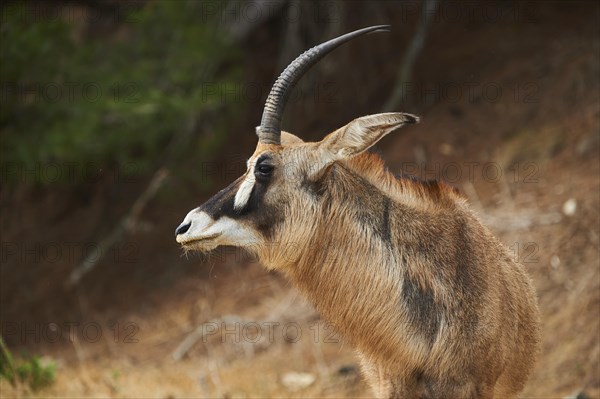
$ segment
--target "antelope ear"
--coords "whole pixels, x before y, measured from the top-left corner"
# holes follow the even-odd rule
[[[331,162],[351,157],[365,151],[387,134],[404,125],[418,123],[419,119],[417,116],[405,113],[382,113],[362,117],[356,119],[325,137],[322,141],[318,143],[318,148],[326,153],[326,157],[331,159]]]
[[[299,145],[304,143],[304,141],[298,137],[290,133],[283,131],[281,133],[281,145],[284,146],[290,146]]]

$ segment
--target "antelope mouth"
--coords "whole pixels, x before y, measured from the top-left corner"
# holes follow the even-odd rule
[[[210,241],[215,239],[222,235],[221,233],[218,233],[210,235],[192,238],[188,239],[189,240],[181,241],[180,244],[184,247],[189,247],[196,246],[199,244],[206,242],[210,242]]]

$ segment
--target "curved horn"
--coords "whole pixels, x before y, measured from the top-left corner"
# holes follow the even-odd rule
[[[281,120],[284,109],[290,93],[292,89],[301,76],[311,67],[327,54],[339,46],[357,37],[370,32],[389,31],[390,25],[378,25],[354,31],[330,40],[314,47],[304,52],[288,65],[275,82],[266,101],[261,120],[261,124],[256,129],[259,138],[259,142],[266,144],[280,144],[281,126]]]

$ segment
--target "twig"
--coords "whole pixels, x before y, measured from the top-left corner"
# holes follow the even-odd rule
[[[66,288],[70,288],[78,284],[82,277],[95,267],[115,244],[122,239],[125,234],[134,231],[143,210],[149,201],[155,196],[162,186],[169,174],[169,168],[178,158],[181,153],[186,149],[193,135],[197,128],[196,118],[191,118],[184,129],[172,138],[165,152],[164,161],[163,165],[157,169],[146,188],[134,203],[127,214],[120,220],[107,237],[102,240],[98,247],[98,251],[95,251],[87,257],[72,271],[65,283]]]
[[[6,346],[2,337],[0,335],[0,347],[1,357],[5,359],[3,360],[10,370],[10,375],[5,375],[12,386],[16,388],[19,383],[18,375],[15,370],[14,363],[14,359],[13,361],[12,355]]]
[[[403,60],[396,82],[394,89],[391,95],[388,99],[383,108],[386,111],[395,111],[405,96],[405,87],[409,80],[412,74],[413,67],[425,41],[429,24],[435,13],[438,0],[424,0],[423,10],[418,28],[403,58]]]
[[[227,325],[228,324],[239,323],[244,320],[237,316],[223,316],[222,318],[214,319],[197,327],[194,331],[188,335],[172,353],[172,357],[176,362],[182,359],[198,340],[205,338],[206,332],[205,325],[208,324],[218,323],[219,324],[223,323]]]
[[[473,184],[469,181],[465,181],[463,184],[463,189],[470,200],[475,206],[475,207],[481,211],[483,211],[484,207],[481,202],[476,190]]]
[[[210,358],[208,362],[209,376],[211,380],[211,381],[216,388],[217,390],[217,397],[226,397],[229,395],[223,395],[222,393],[222,389],[223,385],[220,379],[218,371],[218,364],[216,360],[211,359]]]
[[[560,223],[562,216],[559,212],[541,213],[535,213],[526,213],[497,216],[498,215],[484,214],[481,215],[483,220],[486,225],[496,231],[511,231],[515,230],[528,229],[534,226],[539,226]]]
[[[313,342],[312,348],[313,350],[313,354],[315,358],[318,372],[321,378],[324,379],[329,375],[329,367],[325,359],[321,346],[321,341],[316,341],[318,342]]]
[[[206,325],[215,323],[228,325],[236,323],[243,323],[248,322],[238,316],[233,315],[229,315],[221,318],[213,319],[200,325],[187,335],[184,339],[172,353],[171,356],[176,361],[181,360],[199,340],[204,339],[207,333],[206,329]],[[290,305],[295,299],[297,295],[292,292],[283,299],[280,305],[273,310],[266,318],[260,321],[252,321],[260,326],[265,325],[270,321],[277,320],[283,317]],[[304,322],[310,319],[315,314],[312,310],[303,313],[294,311],[294,321],[299,322]]]
[[[134,231],[142,211],[147,204],[155,195],[163,184],[168,175],[168,170],[163,167],[155,173],[146,189],[134,203],[127,215],[126,214],[106,238],[101,241],[96,251],[94,251],[83,260],[78,267],[71,272],[66,284],[69,287],[76,285],[84,275],[94,268],[113,245],[122,239],[125,233]]]

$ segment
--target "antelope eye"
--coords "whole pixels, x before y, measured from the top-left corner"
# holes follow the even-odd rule
[[[255,174],[261,177],[266,177],[270,176],[274,168],[274,166],[270,164],[264,163],[257,165],[255,169]]]

